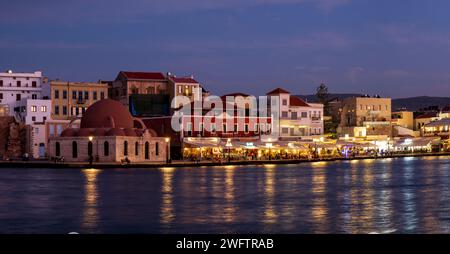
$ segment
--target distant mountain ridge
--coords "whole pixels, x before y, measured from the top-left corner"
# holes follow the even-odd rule
[[[394,111],[403,108],[405,108],[410,111],[417,111],[424,108],[432,106],[437,106],[440,108],[450,105],[450,97],[444,97],[422,96],[418,96],[416,97],[402,98],[392,99],[392,110]],[[350,97],[360,96],[363,94],[330,94],[329,97],[330,100],[338,98],[340,100]],[[308,102],[318,102],[316,95],[294,95]]]

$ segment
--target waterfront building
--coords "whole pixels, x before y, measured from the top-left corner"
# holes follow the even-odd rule
[[[361,138],[370,138],[387,137],[392,136],[391,115],[391,98],[382,98],[377,95],[372,97],[365,95],[365,96],[345,98],[342,102],[341,120],[338,129],[338,134],[341,136],[347,136]]]
[[[127,107],[133,116],[145,117],[160,116],[170,116],[170,102],[169,81],[163,73],[157,72],[137,72],[121,71],[112,84],[111,93],[112,97],[111,98],[120,102]]]
[[[281,139],[323,135],[324,131],[323,116],[324,108],[323,104],[315,103],[308,103],[297,97],[292,95],[287,91],[281,88],[277,88],[267,93],[267,94],[273,102],[274,97],[278,100],[279,123],[278,132]],[[273,106],[273,103],[269,104]]]
[[[16,117],[18,121],[26,124],[27,128],[27,146],[25,150],[27,152],[34,158],[42,158],[46,157],[47,144],[45,122],[50,119],[51,115],[51,100],[47,99],[30,99],[26,98],[19,101],[14,109]]]
[[[442,138],[443,139],[449,139],[450,137],[450,118],[442,118],[442,119],[434,121],[424,125],[422,128],[422,135],[426,137],[433,136],[437,136]]]
[[[414,119],[414,130],[417,131],[421,131],[424,126],[429,123],[433,121],[439,120],[439,116],[437,112],[427,112],[429,113],[425,113],[418,116]]]
[[[50,87],[52,104],[51,117],[55,120],[70,120],[74,118],[81,117],[90,105],[100,100],[108,98],[108,85],[104,83],[78,82],[54,81],[50,81]]]
[[[396,112],[392,112],[391,120],[393,125],[399,126],[412,130],[414,129],[414,112],[410,111],[394,111]]]
[[[32,73],[26,73],[14,72],[10,70],[6,72],[0,72],[0,115],[9,115],[13,116],[15,113],[14,109],[22,99],[42,99],[44,96],[45,87],[47,84],[47,79],[43,77],[41,71],[36,71]]]
[[[166,162],[170,157],[170,139],[166,137],[158,137],[155,131],[146,127],[140,119],[132,117],[128,109],[119,102],[109,99],[105,99],[94,103],[87,110],[81,119],[80,128],[71,127],[64,129],[59,137],[49,137],[49,152],[51,158],[64,158],[64,161],[71,162],[87,162],[91,160],[98,162],[122,162],[129,161],[133,163],[156,162]]]

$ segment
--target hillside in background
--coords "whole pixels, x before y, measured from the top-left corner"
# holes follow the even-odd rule
[[[416,97],[392,99],[392,109],[393,111],[397,110],[401,108],[405,108],[410,111],[417,111],[423,108],[433,106],[437,106],[440,108],[450,105],[450,97],[441,97],[421,96]],[[338,98],[341,100],[348,97],[360,96],[360,94],[330,94],[329,97],[331,99]],[[318,102],[316,95],[295,95],[308,102]]]

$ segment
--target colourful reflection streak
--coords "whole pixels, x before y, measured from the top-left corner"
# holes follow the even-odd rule
[[[375,212],[375,194],[373,186],[374,182],[374,177],[373,172],[374,168],[368,167],[363,170],[363,184],[364,186],[362,196],[359,201],[363,206],[362,214],[360,220],[361,224],[363,224],[359,228],[367,230],[373,230],[373,224]],[[367,162],[370,163],[372,162]]]
[[[265,196],[266,194],[265,210],[264,214],[266,223],[275,223],[277,219],[277,215],[274,207],[275,185],[275,171],[274,167],[266,167],[265,176],[266,174],[265,181]]]
[[[175,169],[173,168],[161,168],[162,176],[162,187],[161,191],[162,195],[162,202],[161,206],[160,219],[162,224],[168,224],[172,222],[175,218],[175,215],[173,201],[173,186],[172,184],[173,180],[173,176]]]
[[[235,219],[235,213],[234,198],[235,200],[234,191],[234,176],[235,166],[226,166],[225,169],[225,206],[223,212],[224,220],[227,222],[233,222]]]
[[[318,227],[316,233],[325,233],[327,230],[327,216],[328,212],[327,208],[326,191],[326,173],[325,170],[327,169],[322,166],[326,164],[312,164],[313,168],[312,185],[313,203],[312,212],[311,210],[313,220],[315,221]]]
[[[98,215],[97,202],[98,198],[97,183],[97,175],[102,171],[99,169],[90,168],[92,169],[85,169],[82,171],[86,179],[85,188],[85,208],[83,214],[83,228],[87,229],[91,229],[96,228],[98,220]]]

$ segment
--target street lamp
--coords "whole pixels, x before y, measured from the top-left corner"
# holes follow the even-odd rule
[[[170,153],[170,138],[166,137],[168,138],[165,138],[166,146],[166,163],[170,163],[171,162]]]
[[[231,147],[233,146],[231,142],[231,139],[229,138],[228,137],[227,142],[225,146],[227,147],[228,151],[228,162],[230,162],[230,155]]]
[[[270,149],[269,150],[269,160],[271,160],[271,153],[272,143],[266,143],[266,148]]]

